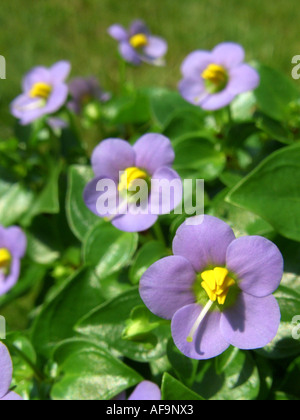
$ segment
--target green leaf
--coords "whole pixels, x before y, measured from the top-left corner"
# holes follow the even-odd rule
[[[198,371],[193,389],[201,394],[204,398],[218,400],[254,400],[258,395],[260,387],[260,380],[258,370],[250,353],[241,351],[235,348],[229,348],[226,352],[214,359],[205,362],[200,362]]]
[[[205,400],[201,396],[197,394],[177,380],[169,374],[165,373],[163,377],[162,384],[162,400],[178,401],[183,400],[192,400],[190,401]]]
[[[216,149],[215,145],[211,143],[208,139],[197,137],[187,137],[182,139],[174,144],[175,155],[174,168],[183,178],[187,178],[186,174],[194,175],[201,179],[208,181],[216,179],[223,171],[226,163],[226,157],[224,153]]]
[[[188,387],[192,387],[194,381],[198,366],[198,361],[187,357],[182,354],[174,344],[173,339],[170,339],[167,346],[167,355],[168,359],[178,378]]]
[[[300,214],[300,144],[286,147],[275,152],[268,157],[244,179],[234,187],[228,195],[226,199],[229,203],[239,206],[252,212],[258,215],[271,224],[276,231],[287,238],[300,241],[300,226],[299,222]]]
[[[57,400],[109,400],[116,396],[126,389],[131,387],[144,380],[140,375],[119,360],[115,358],[105,350],[90,342],[83,340],[70,340],[60,345],[56,351],[54,357],[59,365],[59,372],[62,375],[52,388],[51,395],[52,399]]]
[[[150,110],[149,99],[147,95],[141,90],[133,91],[129,93],[120,97],[114,98],[102,106],[102,110],[103,116],[106,120],[112,124],[136,124],[143,123],[147,122],[150,118]]]
[[[79,165],[74,165],[69,168],[68,179],[68,186],[66,202],[66,212],[69,225],[72,231],[77,238],[82,241],[94,226],[102,222],[102,220],[91,212],[86,206],[83,200],[83,192],[86,185],[93,177],[93,171],[90,167]]]
[[[23,224],[28,226],[36,215],[44,213],[49,214],[55,214],[59,213],[60,208],[59,199],[59,179],[62,168],[62,162],[53,163],[52,161],[47,181],[42,191],[38,195],[33,202],[29,210],[23,219]]]
[[[159,241],[150,241],[143,246],[138,252],[134,261],[131,267],[129,274],[130,281],[134,284],[138,284],[142,276],[149,267],[157,261],[162,258],[168,255],[168,252],[163,244]]]
[[[289,78],[274,69],[260,64],[255,65],[260,75],[260,85],[254,92],[258,106],[263,112],[273,119],[281,121],[285,121],[289,115],[291,103],[299,98],[299,92],[296,88],[291,78]]]
[[[279,289],[274,294],[279,304],[281,315],[281,320],[278,332],[275,338],[264,348],[256,351],[260,354],[271,359],[281,359],[298,355],[300,354],[300,338],[297,339],[293,338],[293,332],[297,335],[299,335],[300,329],[298,324],[299,320],[297,322],[293,322],[295,316],[300,315],[300,276],[293,273],[285,273],[282,280]]]
[[[128,291],[95,309],[89,314],[79,321],[75,330],[93,340],[97,340],[98,344],[105,348],[116,350],[125,357],[141,362],[145,362],[156,359],[162,356],[166,350],[166,344],[170,334],[170,329],[169,325],[161,325],[152,332],[156,339],[156,343],[154,347],[152,342],[144,341],[136,342],[122,339],[122,334],[127,326],[126,320],[130,319],[132,309],[143,304],[136,287]],[[159,319],[147,310],[148,314],[149,323],[155,322]]]
[[[99,281],[94,272],[88,269],[82,269],[76,273],[61,286],[55,292],[43,306],[39,314],[35,320],[32,331],[32,341],[39,354],[49,355],[57,343],[65,339],[73,337],[77,334],[72,330],[76,322],[83,316],[103,302]]]
[[[169,90],[164,88],[158,88],[154,89],[151,89],[150,95],[151,97],[151,107],[153,118],[162,128],[166,127],[177,112],[185,110],[193,112],[194,114],[197,113],[203,118],[204,113],[201,109],[190,104],[183,99],[178,92]]]
[[[0,218],[2,226],[9,226],[19,222],[29,209],[32,205],[35,197],[33,192],[24,185],[20,183],[16,183],[8,181],[2,178],[0,181]]]
[[[95,270],[98,276],[105,277],[113,273],[118,271],[129,264],[137,248],[138,242],[138,234],[134,233],[123,232],[115,228],[112,224],[107,223],[102,225],[97,225],[87,236],[83,248],[83,256],[85,263],[95,268]]]

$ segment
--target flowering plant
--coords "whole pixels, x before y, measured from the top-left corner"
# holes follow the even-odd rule
[[[97,43],[97,55],[82,47],[80,32],[60,50],[68,60],[60,60],[58,51],[48,45],[52,65],[35,66],[46,55],[35,56],[35,49],[26,49],[22,94],[4,91],[2,105],[14,120],[15,130],[7,126],[9,118],[4,117],[0,149],[0,400],[108,400],[111,407],[117,407],[121,400],[221,400],[292,399],[299,398],[300,232],[300,117],[300,94],[294,82],[276,70],[251,59],[259,57],[254,48],[234,42],[221,42],[211,50],[210,34],[204,37],[193,28],[184,28],[189,35],[189,48],[176,49],[176,37],[172,38],[162,22],[134,20],[129,27],[114,23],[110,21],[91,30]],[[75,2],[82,20],[94,2],[81,10],[80,2]],[[80,49],[85,59],[79,63],[75,59]],[[143,86],[147,74],[152,86]]]

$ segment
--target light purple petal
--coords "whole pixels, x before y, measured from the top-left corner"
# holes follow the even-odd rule
[[[149,30],[143,20],[137,19],[138,20],[134,20],[131,25],[129,31],[130,37],[137,34],[144,34],[148,35],[149,34]]]
[[[217,218],[209,215],[202,216],[197,216],[190,219],[181,225],[177,231],[176,235],[173,242],[173,254],[183,256],[191,262],[196,272],[200,273],[208,267],[225,266],[226,262],[226,254],[229,244],[235,239],[235,235],[229,225]],[[190,225],[187,223],[191,223],[191,219],[194,224]],[[199,219],[199,224],[196,223]]]
[[[229,343],[238,348],[247,350],[261,348],[271,342],[276,335],[279,327],[281,315],[277,301],[272,295],[262,298],[258,298],[242,292],[238,297],[236,303],[222,314],[220,327],[224,337]]]
[[[9,353],[6,347],[3,343],[0,342],[0,398],[4,397],[7,393],[9,389],[12,379],[12,371],[13,371],[11,358]]]
[[[245,92],[253,90],[258,87],[260,81],[260,77],[257,71],[253,68],[246,64],[244,64],[234,68],[230,71],[229,80],[230,78],[227,88],[230,92],[236,95]]]
[[[181,179],[177,172],[172,169],[168,167],[163,167],[157,170],[156,170],[152,178],[151,185],[150,204],[151,202],[151,213],[160,215],[161,214],[169,214],[181,203],[183,195],[183,187]]]
[[[99,144],[94,150],[91,158],[92,164],[93,169],[96,176],[105,176],[114,180],[117,182],[119,181],[119,172],[124,170],[130,167],[136,166],[136,157],[135,152],[132,146],[127,142],[123,140],[119,139],[107,139]]]
[[[119,44],[119,51],[124,60],[134,65],[140,65],[141,63],[141,59],[139,55],[136,51],[127,41],[124,41]]]
[[[122,41],[126,41],[128,38],[128,34],[124,27],[123,26],[118,24],[114,24],[108,28],[108,34],[113,38],[120,42]]]
[[[196,279],[196,274],[192,266],[188,260],[180,256],[171,256],[162,259],[153,264],[144,274],[140,282],[140,295],[147,307],[156,315],[166,319],[171,319],[175,313],[182,307],[195,302],[195,296],[192,290],[193,285]]]
[[[96,215],[100,217],[113,217],[117,213],[118,199],[117,189],[117,185],[114,180],[110,180],[104,176],[102,177],[97,177],[95,178],[87,184],[84,190],[83,197],[86,206]],[[101,210],[98,200],[102,197],[104,202],[103,207],[108,207]],[[105,180],[105,185],[100,185],[102,180]],[[110,189],[107,182],[111,183]]]
[[[228,85],[224,90],[218,93],[212,94],[207,97],[201,104],[201,107],[205,110],[212,111],[220,109],[228,105],[232,102],[236,95],[229,90]]]
[[[244,49],[238,44],[230,42],[226,42],[220,44],[213,49],[212,53],[213,63],[223,65],[225,68],[230,69],[240,64],[244,61],[245,55]]]
[[[20,260],[17,258],[13,258],[10,269],[10,272],[8,276],[6,276],[0,275],[0,296],[1,296],[8,292],[17,282],[19,278],[20,272]]]
[[[0,400],[5,401],[23,401],[23,398],[19,396],[19,395],[14,392],[10,392],[8,393],[2,398],[0,398]]]
[[[158,215],[144,214],[133,214],[129,213],[122,216],[117,217],[112,220],[112,224],[118,229],[122,231],[129,232],[142,232],[147,230],[155,224],[158,218]]]
[[[145,55],[150,58],[154,59],[162,57],[166,54],[168,47],[167,42],[162,38],[155,36],[149,36],[148,39],[148,44],[143,50]]]
[[[197,79],[191,78],[187,78],[180,81],[179,85],[179,89],[180,93],[185,100],[194,105],[202,106],[200,105],[206,100],[212,96],[208,93],[205,88],[203,79],[199,78]]]
[[[55,86],[64,82],[68,76],[71,70],[71,64],[67,61],[60,61],[56,63],[50,68],[51,80],[51,85]]]
[[[24,94],[20,94],[10,105],[12,115],[21,120],[21,124],[28,124],[45,115],[45,103],[40,100],[42,99],[36,98],[33,99]]]
[[[26,236],[20,228],[16,226],[14,226],[7,228],[1,228],[0,233],[1,238],[0,241],[1,247],[4,247],[8,249],[14,257],[23,258],[25,254],[27,245],[27,241]]]
[[[54,87],[52,92],[50,96],[47,101],[46,105],[44,109],[45,114],[50,114],[54,113],[60,109],[65,103],[67,99],[68,95],[68,86],[65,84],[58,84],[58,85]]]
[[[40,66],[33,68],[30,72],[26,74],[23,80],[22,85],[24,93],[28,93],[32,88],[34,84],[42,82],[45,83],[50,84],[51,80],[51,75],[49,69],[46,68],[41,66]]]
[[[151,175],[153,175],[157,169],[166,166],[171,166],[173,163],[175,158],[175,154],[171,143],[169,139],[163,135],[154,133],[150,133],[143,136],[137,141],[133,147],[136,154],[136,166],[140,168],[145,169]]]
[[[283,275],[283,258],[277,246],[267,239],[259,236],[248,236],[239,238],[232,242],[229,246],[227,251],[226,264],[228,269],[237,275],[239,279],[239,287],[244,291],[256,297],[263,297],[272,294],[278,287]]]
[[[225,351],[229,347],[229,343],[224,338],[220,330],[220,323],[221,313],[217,311],[210,312],[207,314],[196,332],[192,343],[188,342],[187,338],[193,326],[200,314],[203,308],[197,304],[193,304],[184,307],[177,311],[173,317],[171,326],[173,339],[175,344],[184,355],[191,358],[201,360],[212,358],[217,356]]]
[[[149,381],[143,381],[138,385],[128,399],[129,400],[140,400],[138,401],[147,400],[161,400],[161,393],[160,389],[156,384]]]
[[[188,55],[184,61],[181,67],[181,71],[185,79],[186,78],[191,78],[196,80],[201,79],[201,75],[206,68],[212,63],[212,56],[211,52],[207,51],[203,51],[199,50],[200,51],[195,51]]]

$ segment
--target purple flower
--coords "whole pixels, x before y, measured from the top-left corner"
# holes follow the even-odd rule
[[[103,91],[100,86],[96,78],[92,77],[82,78],[84,77],[78,77],[70,81],[69,85],[69,89],[72,99],[68,105],[71,110],[78,114],[80,114],[84,105],[94,100],[101,102],[105,102],[112,98],[110,94]]]
[[[163,58],[167,51],[168,47],[165,40],[157,36],[153,36],[143,21],[137,20],[131,24],[130,30],[126,31],[124,27],[118,24],[114,24],[108,29],[108,33],[119,42],[119,51],[124,60],[134,65],[139,65],[143,62],[145,62],[156,65],[160,65],[164,64]]]
[[[174,342],[183,354],[193,359],[207,359],[219,355],[232,345],[241,349],[254,349],[264,347],[276,336],[280,322],[280,311],[276,300],[272,294],[279,286],[283,273],[283,258],[277,247],[267,239],[257,236],[252,236],[236,238],[231,228],[224,222],[212,216],[198,216],[180,226],[174,239],[173,246],[174,255],[163,259],[152,265],[142,277],[140,287],[140,294],[147,307],[155,314],[163,318],[172,319],[171,329]]]
[[[84,193],[84,200],[87,207],[98,216],[108,218],[117,229],[129,232],[137,232],[149,229],[158,220],[158,215],[167,213],[173,210],[182,200],[182,183],[180,177],[171,167],[173,163],[175,156],[170,140],[161,134],[145,134],[132,146],[126,141],[119,139],[108,139],[102,142],[97,146],[92,155],[92,166],[96,177],[86,186]]]
[[[19,277],[20,271],[20,259],[24,256],[26,249],[27,243],[25,235],[20,228],[16,227],[12,227],[6,228],[0,226],[0,296],[4,294],[12,288],[16,283]]]
[[[259,84],[259,75],[255,69],[244,63],[245,52],[240,45],[233,43],[221,43],[210,52],[201,50],[191,53],[184,61],[181,68],[183,78],[179,85],[180,92],[184,99],[193,104],[197,105],[206,110],[215,110],[228,106],[238,94],[255,89]]]
[[[148,381],[143,381],[138,385],[128,399],[133,401],[135,400],[139,401],[148,400],[156,401],[154,400],[161,400],[161,393],[160,389],[155,383]],[[118,400],[126,400],[126,396],[125,392],[123,392],[115,398],[113,399]]]
[[[13,370],[12,361],[8,351],[5,345],[0,342],[0,401],[9,400],[23,400],[20,396],[13,392],[9,391],[12,379],[12,374]]]
[[[19,118],[22,125],[26,125],[45,115],[49,115],[58,111],[66,102],[68,94],[68,87],[65,81],[70,71],[70,63],[64,61],[60,61],[52,66],[50,69],[43,67],[37,67],[31,70],[25,77],[23,81],[23,93],[14,100],[11,105],[11,113],[17,118]]]

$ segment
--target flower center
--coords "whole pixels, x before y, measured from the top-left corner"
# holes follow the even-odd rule
[[[129,43],[130,41],[130,44],[133,48],[138,49],[144,47],[148,45],[148,39],[146,35],[141,33],[140,33],[131,37]]]
[[[196,320],[191,329],[187,338],[187,342],[191,343],[193,342],[193,338],[200,325],[206,316],[213,306],[217,300],[219,305],[224,305],[230,288],[236,284],[236,281],[229,276],[229,271],[225,268],[219,267],[215,267],[214,269],[205,271],[201,273],[202,280],[201,285],[207,294],[209,299]]]
[[[146,181],[149,179],[148,174],[144,171],[136,167],[131,167],[129,168],[128,168],[122,173],[118,187],[119,192],[120,191],[129,190],[129,188],[133,185],[135,180],[140,179],[142,179]]]
[[[211,64],[202,72],[201,77],[205,80],[207,89],[210,93],[214,93],[219,92],[224,89],[228,81],[228,75],[226,69],[222,66],[215,64]]]
[[[7,275],[9,272],[10,267],[12,258],[11,253],[5,248],[1,248],[0,251],[0,271]]]
[[[224,305],[225,301],[226,301],[227,295],[231,286],[235,285],[235,280],[228,276],[229,272],[226,268],[217,267],[212,270],[204,271],[201,276],[203,280],[201,284],[208,296],[210,300],[214,302],[217,300],[220,305]]]
[[[47,100],[51,94],[52,88],[50,85],[42,82],[39,82],[34,84],[30,92],[30,97],[33,98],[41,98]]]

